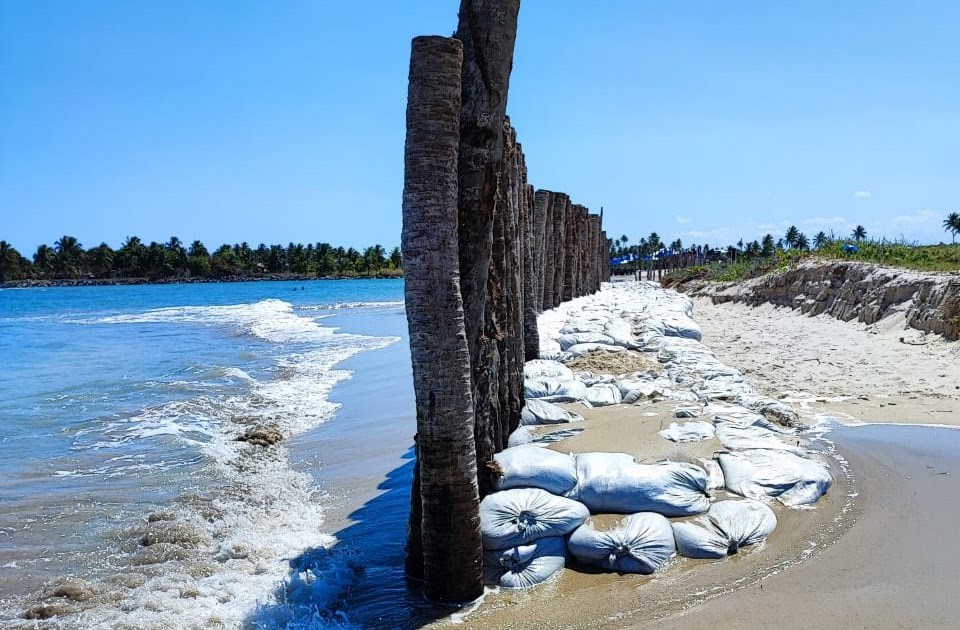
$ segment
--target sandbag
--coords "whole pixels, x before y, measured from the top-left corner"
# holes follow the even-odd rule
[[[514,589],[528,588],[544,582],[564,568],[566,551],[564,537],[547,537],[534,541],[530,544],[511,547],[499,550],[486,550],[483,555],[484,563],[483,571],[485,584]]]
[[[661,318],[661,322],[663,334],[667,336],[686,338],[698,341],[702,340],[702,332],[700,328],[693,319],[683,314],[672,313],[670,314],[664,314]]]
[[[624,352],[626,348],[619,346],[596,343],[580,343],[569,347],[566,351],[574,358],[586,355],[595,352],[611,352],[615,353]]]
[[[693,464],[666,462],[651,465],[636,463],[631,456],[621,453],[585,453],[576,455],[578,483],[568,496],[574,496],[594,513],[617,513],[656,512],[666,516],[683,516],[707,512],[710,502],[707,490],[708,478],[705,470]]]
[[[574,376],[572,370],[558,361],[542,359],[535,359],[525,363],[524,368],[524,378],[529,380],[542,379],[565,381],[573,380]]]
[[[697,462],[702,466],[707,473],[708,479],[707,489],[712,490],[723,489],[725,486],[725,482],[722,469],[716,460],[704,458],[697,458]]]
[[[627,516],[613,528],[606,531],[598,531],[589,523],[585,523],[572,533],[567,543],[570,553],[582,562],[602,567],[607,570],[623,573],[651,574],[664,565],[676,552],[673,532],[669,521],[660,514],[645,512]]]
[[[555,424],[574,422],[578,422],[584,420],[582,415],[562,408],[552,403],[538,399],[531,399],[526,401],[521,413],[521,425],[532,425]]]
[[[484,549],[502,549],[526,544],[544,537],[566,535],[585,521],[589,516],[589,510],[580,502],[555,495],[538,488],[523,488],[495,492],[487,495],[480,503],[481,532]]]
[[[659,435],[665,439],[678,443],[689,442],[698,442],[713,438],[716,434],[713,425],[707,422],[699,421],[692,421],[679,424],[673,421],[669,428],[659,431]]]
[[[721,453],[718,459],[723,472],[727,489],[742,496],[757,499],[768,497],[775,498],[785,505],[793,507],[815,503],[830,487],[833,481],[829,472],[821,463],[791,453],[773,450],[748,450],[735,453]]]
[[[614,345],[614,341],[612,337],[603,333],[597,332],[581,332],[562,335],[557,340],[562,350],[567,350],[578,344],[585,343],[592,343],[608,345]]]
[[[784,441],[778,433],[761,426],[752,425],[744,427],[732,425],[721,421],[716,424],[716,436],[725,448],[733,450],[763,449],[785,451],[800,455],[804,455],[804,450],[798,446]]]
[[[525,399],[543,399],[549,402],[575,402],[584,400],[586,396],[586,387],[583,383],[573,380],[561,380],[542,378],[538,379],[528,379],[524,381]]]
[[[736,554],[741,547],[765,541],[777,526],[777,519],[773,511],[766,505],[758,501],[748,499],[740,500],[722,501],[714,504],[706,514],[689,521],[673,523],[677,552],[684,557],[702,559],[714,559]]]
[[[619,404],[622,399],[619,387],[615,384],[609,383],[597,384],[587,388],[585,400],[595,407],[614,405]]]
[[[633,334],[631,325],[617,316],[605,325],[604,333],[612,338],[614,343],[618,346],[630,349],[638,349],[639,345]]]
[[[515,488],[540,488],[552,493],[560,495],[572,489],[577,483],[577,470],[574,457],[570,455],[532,445],[523,445],[508,448],[494,455],[496,473],[494,483],[496,490],[505,490]]]

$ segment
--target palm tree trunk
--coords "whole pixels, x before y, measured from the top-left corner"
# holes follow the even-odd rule
[[[491,274],[494,268],[493,234],[496,214],[507,200],[504,185],[504,129],[510,75],[512,67],[520,0],[461,0],[458,26],[455,37],[463,43],[462,92],[458,173],[459,259],[466,339],[470,355],[475,410],[475,428],[477,460],[483,464],[491,457],[501,433],[501,361],[498,338],[503,334],[499,323],[495,321],[496,308],[487,297],[501,293],[503,277]],[[489,489],[484,468],[480,481],[481,494]]]
[[[474,599],[482,593],[481,561],[482,549],[479,526],[479,500],[469,360],[458,269],[457,194],[457,167],[459,147],[462,47],[458,40],[438,37],[420,37],[413,39],[408,97],[403,210],[402,252],[405,268],[405,295],[417,413],[417,444],[422,514],[421,535],[426,596],[431,600],[460,602]]]

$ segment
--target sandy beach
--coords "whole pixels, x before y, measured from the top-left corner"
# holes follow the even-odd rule
[[[501,592],[468,618],[465,627],[490,627],[783,628],[920,628],[955,627],[960,605],[953,594],[960,579],[960,554],[948,542],[958,509],[950,497],[959,497],[960,411],[960,347],[935,336],[902,329],[902,322],[887,320],[871,327],[824,317],[809,318],[787,309],[714,304],[698,299],[694,316],[704,331],[703,341],[724,363],[741,370],[756,389],[795,407],[805,423],[830,427],[825,436],[837,452],[831,466],[836,484],[812,511],[776,507],[780,527],[764,546],[721,561],[678,560],[653,577],[598,574],[579,567],[566,569],[556,582],[524,593]],[[710,457],[713,449],[706,444],[673,444],[656,435],[672,421],[673,403],[599,408],[585,411],[584,432],[553,447],[562,451],[628,451],[642,461]]]
[[[828,422],[825,442],[816,431],[802,442],[805,448],[824,448],[836,483],[813,509],[796,510],[773,504],[780,526],[765,544],[720,561],[699,561],[677,558],[654,576],[603,574],[582,566],[567,567],[558,578],[528,591],[498,591],[456,624],[423,606],[418,590],[404,583],[400,569],[410,462],[393,454],[382,466],[358,465],[348,449],[333,459],[327,454],[321,479],[353,488],[327,519],[348,548],[376,541],[377,565],[369,564],[349,603],[350,619],[363,625],[385,623],[400,627],[523,628],[657,627],[900,628],[954,627],[960,608],[951,591],[960,580],[960,556],[947,542],[958,510],[950,499],[958,494],[960,430],[917,425],[960,425],[959,346],[932,336],[899,329],[893,321],[874,328],[824,317],[810,318],[785,309],[712,304],[697,300],[694,316],[703,330],[703,340],[725,364],[741,370],[756,390],[794,406],[805,423]],[[710,458],[717,443],[675,444],[656,434],[673,422],[674,401],[587,409],[578,404],[567,407],[584,414],[583,432],[550,447],[561,452],[624,451],[645,462]],[[387,418],[380,405],[357,403],[382,392],[383,380],[374,372],[345,384],[342,424],[329,426],[369,445],[382,440],[385,453],[410,431],[409,419]],[[376,359],[386,364],[407,359],[399,346]],[[409,399],[406,383],[388,398]],[[597,516],[600,525],[617,517]],[[395,607],[395,617],[378,616]],[[394,469],[385,476],[372,468]],[[834,444],[840,459],[831,459]]]
[[[698,605],[656,626],[660,628],[736,628],[759,627],[798,628],[955,628],[960,614],[955,585],[960,584],[960,553],[950,541],[958,509],[954,499],[960,495],[960,431],[954,428],[876,425],[836,429],[829,434],[850,464],[857,490],[855,522],[839,540],[810,559],[751,586]],[[697,319],[704,331],[704,341],[727,363],[744,371],[754,385],[772,395],[785,394],[808,421],[828,414],[842,418],[846,422],[960,426],[960,344],[946,342],[935,336],[905,330],[894,320],[870,326],[822,317],[809,318],[787,309],[733,305],[716,306],[702,298],[696,304]]]

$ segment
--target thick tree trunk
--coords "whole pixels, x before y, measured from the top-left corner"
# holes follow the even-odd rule
[[[535,230],[536,217],[534,205],[534,188],[528,184],[525,188],[525,193],[522,206],[523,216],[524,260],[524,310],[523,317],[525,362],[539,358],[539,335],[537,321],[537,315],[539,308],[536,279],[538,268],[536,264],[537,252]],[[526,181],[526,167],[525,162],[523,166],[524,181]]]
[[[436,37],[419,37],[413,40],[408,95],[402,244],[405,273],[405,295],[417,412],[417,445],[422,513],[421,534],[426,597],[438,601],[468,601],[482,594],[481,558],[482,548],[479,525],[479,500],[469,361],[458,269],[457,194],[457,167],[459,147],[462,47],[458,40]]]
[[[553,207],[553,268],[547,270],[548,274],[552,274],[552,301],[550,308],[558,306],[563,300],[563,292],[566,252],[566,217],[569,206],[569,197],[564,193],[555,193]]]
[[[477,459],[482,465],[492,457],[501,433],[501,359],[498,346],[499,338],[503,335],[502,322],[495,321],[496,309],[488,298],[502,291],[503,278],[490,273],[494,268],[493,233],[496,214],[504,204],[504,128],[507,100],[516,34],[519,0],[462,0],[455,37],[463,43],[462,104],[460,119],[459,175],[458,202],[461,286],[464,305],[465,329],[470,356],[475,408],[475,432]],[[482,467],[480,482],[481,494],[489,489],[487,472]]]
[[[536,288],[535,306],[538,313],[548,308],[545,304],[545,273],[548,257],[547,253],[548,245],[548,218],[551,201],[551,193],[546,190],[537,190],[534,196],[534,243],[535,253],[534,268]]]

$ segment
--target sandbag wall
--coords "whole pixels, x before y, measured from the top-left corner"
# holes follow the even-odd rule
[[[560,192],[536,191],[528,182],[526,160],[506,111],[520,0],[461,0],[457,33],[451,38],[415,38],[412,48],[408,96],[402,243],[406,277],[405,289],[417,410],[417,461],[414,476],[406,568],[408,574],[425,579],[428,598],[445,601],[464,601],[480,595],[479,499],[492,490],[493,478],[487,466],[519,424],[524,400],[523,365],[538,354],[537,313],[569,299],[597,291],[607,276],[607,248],[601,220]],[[473,434],[473,453],[464,452],[462,431],[466,423]],[[432,295],[443,303],[443,318],[429,311]],[[450,501],[456,502],[456,519],[443,511]],[[435,245],[428,237],[432,232],[438,235]]]

